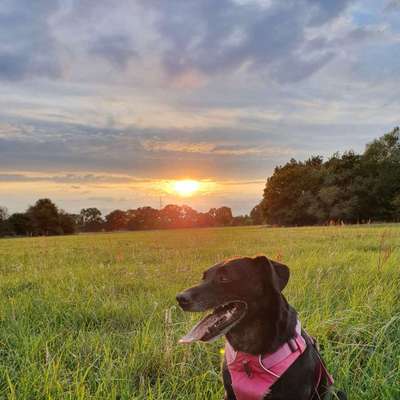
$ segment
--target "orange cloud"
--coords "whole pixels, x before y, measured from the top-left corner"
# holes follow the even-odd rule
[[[293,149],[289,148],[265,145],[263,146],[240,146],[219,144],[207,142],[197,143],[174,141],[167,141],[151,139],[141,141],[142,146],[148,151],[161,151],[172,152],[195,153],[221,155],[250,155],[254,154],[277,155],[290,155],[294,153]]]

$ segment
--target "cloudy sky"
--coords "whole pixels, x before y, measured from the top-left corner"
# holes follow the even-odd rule
[[[10,211],[22,210],[40,197],[50,197],[68,211],[77,211],[86,206],[97,206],[105,211],[142,205],[158,206],[160,195],[163,202],[187,203],[201,210],[226,204],[237,213],[248,212],[261,197],[265,180],[275,166],[292,158],[304,159],[313,154],[327,155],[347,149],[363,150],[365,143],[399,124],[400,44],[400,0],[93,0],[0,0],[0,205],[6,205]],[[192,197],[181,199],[166,189],[169,181],[184,178],[199,179],[205,188]]]

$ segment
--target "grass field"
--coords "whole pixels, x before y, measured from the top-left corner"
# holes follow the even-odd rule
[[[299,312],[302,322],[311,334],[317,336],[323,348],[323,354],[338,386],[347,390],[350,399],[400,399],[400,225],[379,225],[367,227],[343,227],[276,229],[254,227],[101,234],[48,238],[6,239],[0,241],[0,399],[222,399],[223,391],[219,375],[221,356],[222,339],[213,344],[177,345],[177,340],[200,316],[182,313],[175,305],[175,293],[197,282],[205,268],[226,257],[264,253],[274,258],[280,258],[292,269],[291,279],[285,293],[289,301]]]

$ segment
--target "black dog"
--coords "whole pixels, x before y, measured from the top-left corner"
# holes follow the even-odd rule
[[[205,272],[201,283],[177,295],[177,300],[184,311],[199,312],[212,309],[215,311],[197,324],[180,342],[189,343],[198,340],[209,342],[225,334],[228,341],[236,351],[257,355],[272,354],[295,336],[297,313],[287,302],[281,292],[287,284],[289,277],[289,267],[268,259],[264,255],[253,258],[246,257],[230,259],[216,265]],[[264,398],[270,400],[314,400],[328,398],[346,400],[346,395],[340,391],[333,395],[328,394],[328,386],[327,374],[323,375],[321,380],[317,383],[316,369],[322,361],[310,337],[303,331],[301,333],[307,345],[306,349],[300,356],[272,386],[269,392]],[[223,378],[225,390],[225,399],[230,400],[236,399],[232,386],[231,375],[224,359]]]

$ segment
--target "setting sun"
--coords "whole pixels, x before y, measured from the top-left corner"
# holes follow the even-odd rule
[[[186,197],[193,195],[193,194],[199,190],[200,184],[198,181],[192,180],[178,180],[180,181],[175,181],[173,184],[173,188],[175,192],[181,196]]]

